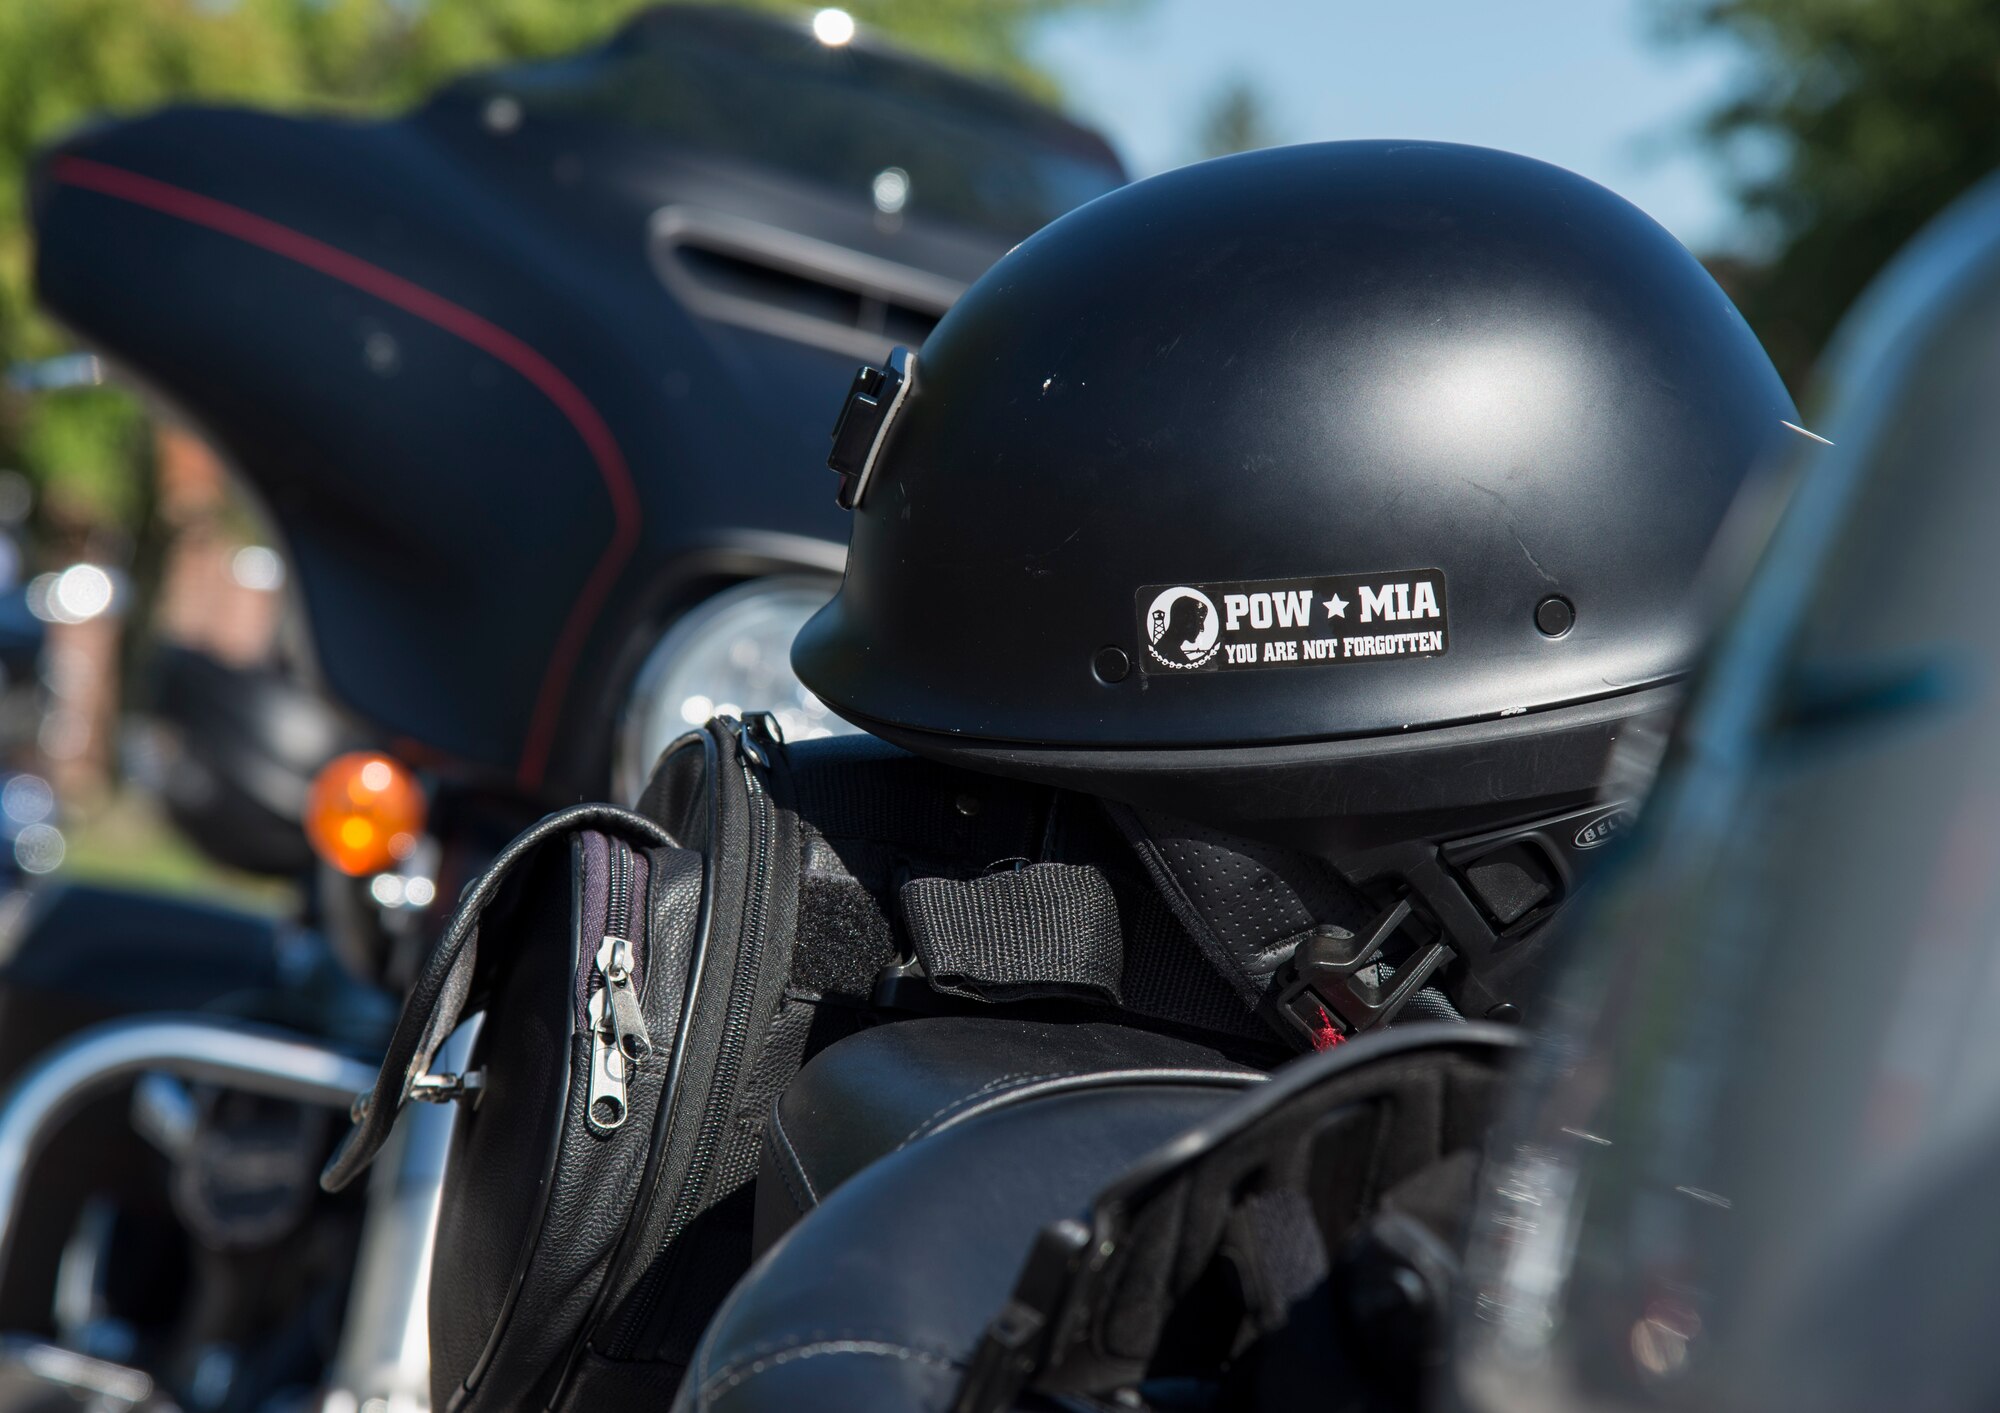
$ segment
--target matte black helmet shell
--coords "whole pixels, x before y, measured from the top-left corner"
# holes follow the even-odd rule
[[[845,584],[793,648],[799,676],[842,715],[918,748],[1018,744],[1037,752],[1219,748],[1366,737],[1518,715],[1631,693],[1675,679],[1691,663],[1701,631],[1688,588],[1745,472],[1797,414],[1766,354],[1723,292],[1673,236],[1612,192],[1549,164],[1490,150],[1422,142],[1351,142],[1274,149],[1191,166],[1115,191],[1057,220],[992,267],[928,337],[855,512]]]

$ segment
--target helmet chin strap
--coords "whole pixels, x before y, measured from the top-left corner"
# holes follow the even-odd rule
[[[1588,874],[1601,848],[1620,832],[1630,810],[1624,802],[1601,802],[1477,835],[1400,842],[1333,861],[1245,838],[1156,811],[1117,806],[1112,811],[1177,916],[1208,958],[1273,1027],[1300,1049],[1325,1049],[1409,1013],[1429,1019],[1483,1018],[1518,1021],[1542,959],[1541,931]]]
[[[1289,961],[1277,972],[1275,993],[1267,1000],[1266,1013],[1291,1040],[1313,1050],[1328,1049],[1358,1032],[1389,1023],[1405,1009],[1455,956],[1448,942],[1437,938],[1397,952],[1400,933],[1411,923],[1413,908],[1407,896],[1387,908],[1361,936],[1335,926],[1320,926],[1297,944]],[[1460,1014],[1441,997],[1455,1019]]]

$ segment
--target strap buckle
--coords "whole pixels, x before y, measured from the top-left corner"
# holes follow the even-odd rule
[[[883,367],[865,365],[857,371],[832,431],[833,447],[826,464],[841,477],[835,504],[849,511],[859,506],[891,428],[914,386],[916,353],[900,346],[892,350]]]
[[[1012,1407],[1018,1394],[1055,1354],[1059,1322],[1093,1241],[1091,1229],[1079,1220],[1063,1219],[1042,1228],[1005,1307],[991,1321],[970,1361],[951,1408],[951,1413],[1000,1413]]]
[[[428,1073],[418,1076],[410,1082],[407,1096],[410,1100],[438,1104],[455,1102],[470,1098],[476,1105],[484,1090],[484,1069],[471,1069],[461,1073]]]
[[[1326,1050],[1359,1032],[1388,1023],[1456,953],[1444,940],[1430,941],[1386,978],[1380,970],[1387,945],[1412,918],[1412,904],[1406,896],[1384,911],[1359,938],[1339,928],[1318,927],[1302,941],[1281,973],[1274,1008],[1283,1029],[1308,1050]]]
[[[472,1069],[462,1073],[425,1073],[410,1079],[404,1100],[438,1104],[457,1102],[469,1098],[476,1108],[484,1088],[484,1069]],[[349,1119],[354,1126],[365,1123],[373,1107],[374,1090],[365,1090],[356,1094],[349,1107]]]

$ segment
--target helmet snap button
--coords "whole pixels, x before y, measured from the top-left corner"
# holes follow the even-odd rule
[[[1551,638],[1561,637],[1569,631],[1574,621],[1574,609],[1568,600],[1559,596],[1551,596],[1541,601],[1535,611],[1535,623],[1540,632]]]
[[[1126,678],[1130,670],[1130,662],[1126,652],[1114,646],[1100,648],[1094,656],[1092,664],[1093,673],[1102,682],[1109,684],[1118,683]]]

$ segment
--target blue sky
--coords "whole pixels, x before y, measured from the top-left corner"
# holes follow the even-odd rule
[[[1189,160],[1202,113],[1217,91],[1237,75],[1250,79],[1265,95],[1278,135],[1288,141],[1361,137],[1417,137],[1472,142],[1524,152],[1574,169],[1628,196],[1697,250],[1728,242],[1734,231],[1731,208],[1711,168],[1686,137],[1694,119],[1731,86],[1732,57],[1715,46],[1666,46],[1649,33],[1644,0],[1141,0],[1131,13],[1063,18],[1048,24],[1038,52],[1063,83],[1072,111],[1107,133],[1136,173],[1151,173]]]

